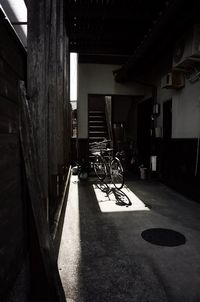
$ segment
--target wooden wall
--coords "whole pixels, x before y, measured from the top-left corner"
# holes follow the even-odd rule
[[[39,162],[40,170],[39,172],[46,198],[46,214],[51,220],[55,212],[59,197],[57,186],[59,181],[58,179],[63,170],[63,166],[68,165],[70,145],[69,134],[70,123],[68,122],[69,117],[68,68],[69,61],[68,48],[68,40],[63,20],[63,0],[49,0],[43,1],[28,0],[28,22],[29,26],[28,39],[28,95],[30,100],[32,115],[32,119],[36,135],[36,140],[39,157]]]
[[[7,21],[2,11],[0,9],[0,240],[0,300],[3,301],[3,297],[10,289],[23,264],[25,256],[27,252],[27,224],[26,205],[23,200],[22,167],[22,162],[19,135],[19,127],[18,123],[19,119],[18,79],[25,80],[26,76],[26,53]]]
[[[32,214],[28,194],[23,198],[26,187],[19,133],[19,93],[18,86],[19,80],[23,80],[27,85],[27,97],[31,111],[31,118],[36,136],[36,147],[38,151],[39,175],[45,196],[44,204],[41,204],[41,211],[45,210],[46,219],[53,221],[53,217],[62,195],[63,175],[67,170],[70,158],[71,124],[70,120],[71,116],[69,100],[69,67],[68,40],[63,20],[64,20],[63,0],[44,0],[38,1],[31,0],[26,1],[28,10],[28,52],[26,52],[12,30],[2,11],[0,11],[0,140],[0,236],[1,240],[0,251],[0,301],[4,301],[2,296],[9,292],[19,272],[28,250],[30,249],[30,256],[32,279],[35,289],[40,285],[46,290],[44,277],[40,277],[44,274],[41,262],[41,257],[35,232],[34,220]]]

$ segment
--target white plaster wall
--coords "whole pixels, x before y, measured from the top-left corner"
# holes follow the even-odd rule
[[[173,95],[172,110],[172,138],[193,138],[197,137],[200,133],[200,81],[192,84],[187,81],[185,86],[186,87],[180,90],[174,91]]]
[[[113,71],[120,68],[120,66],[113,65],[95,64],[79,64],[78,67],[78,138],[88,138],[88,94],[100,94],[111,95],[115,94],[122,95],[144,95],[147,91],[147,87],[139,84],[131,83],[126,84],[116,83],[113,75]]]
[[[166,100],[172,99],[172,138],[197,138],[200,134],[200,81],[194,83],[190,83],[187,79],[184,88],[176,90],[174,89],[160,89],[160,83],[158,83],[158,92],[157,97],[158,101],[161,105],[161,111],[159,116],[157,119],[157,126],[162,128],[163,116],[163,102],[168,101]]]

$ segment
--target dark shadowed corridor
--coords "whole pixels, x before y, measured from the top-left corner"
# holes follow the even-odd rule
[[[59,269],[67,300],[71,302],[116,301],[182,301],[200,301],[200,290],[199,286],[200,272],[199,238],[200,232],[199,224],[200,212],[200,205],[185,198],[164,186],[155,182],[138,180],[127,182],[124,192],[129,198],[132,204],[127,207],[117,203],[113,196],[109,198],[97,188],[92,180],[87,183],[78,183],[76,176],[72,176],[66,211],[58,263]],[[167,231],[175,231],[179,233],[172,232],[166,235]],[[151,228],[151,234],[146,236]],[[142,238],[148,239],[150,243]]]

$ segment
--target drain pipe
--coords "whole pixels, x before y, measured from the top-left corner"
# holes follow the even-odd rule
[[[199,134],[197,141],[197,146],[196,157],[195,172],[195,178],[197,176],[198,170],[199,156],[199,146],[200,140],[200,136]]]
[[[198,129],[199,128],[198,132],[197,143],[196,157],[195,170],[195,177],[196,177],[198,173],[199,157],[200,141],[200,118],[199,120],[199,125]],[[200,98],[199,100],[198,106],[199,108],[199,115],[200,113]]]

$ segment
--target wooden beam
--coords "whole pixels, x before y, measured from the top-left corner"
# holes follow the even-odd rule
[[[99,39],[100,44],[102,40],[102,42],[110,41],[115,42],[113,43],[118,42],[118,44],[122,43],[127,41],[127,42],[131,43],[130,39],[131,33],[127,31],[126,35],[125,35],[123,30],[121,30],[114,32],[107,29],[107,31],[103,33],[103,34]],[[94,42],[92,43],[98,42],[98,39],[96,42],[95,38],[99,33],[99,31],[90,32],[85,30],[81,30],[80,28],[80,30],[71,32],[69,36],[71,42],[72,41],[91,40]],[[134,32],[132,29],[132,34],[134,37],[134,42],[136,39],[136,41],[140,39],[141,37],[141,33],[140,31]]]
[[[152,18],[150,12],[147,8],[142,10],[140,10],[136,7],[135,9],[134,4],[134,2],[132,6],[123,4],[121,6],[118,4],[113,7],[108,7],[105,9],[104,5],[100,6],[90,5],[90,6],[78,4],[76,5],[70,5],[68,8],[67,13],[68,17],[72,18],[77,17],[77,18],[92,19],[102,18],[107,19],[114,20],[119,20],[119,22],[123,22],[123,20],[125,20],[134,18],[136,22],[141,22],[149,20],[153,19]]]
[[[120,55],[124,56],[128,55],[129,57],[132,53],[132,49],[133,49],[129,44],[129,48],[128,50],[126,45],[119,45],[119,47],[115,47],[115,45],[109,46],[111,45],[103,45],[99,46],[98,44],[94,45],[87,45],[89,44],[83,45],[85,44],[76,45],[70,44],[70,52],[76,52],[81,54],[90,55]]]
[[[80,54],[79,57],[79,63],[91,63],[108,64],[121,65],[125,63],[127,61],[128,57],[128,55],[115,55],[95,54]]]

